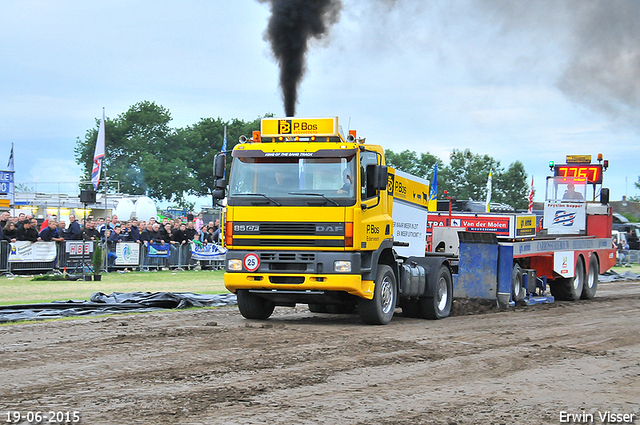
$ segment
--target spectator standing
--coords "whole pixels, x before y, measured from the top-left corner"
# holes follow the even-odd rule
[[[118,221],[118,217],[117,215],[113,215],[111,218],[110,222],[109,222],[107,227],[113,230],[119,222]]]
[[[57,222],[53,220],[48,220],[48,226],[42,230],[39,234],[38,239],[39,240],[46,242],[52,241],[57,242],[66,240],[60,235],[59,236]]]
[[[108,239],[109,242],[113,243],[117,242],[121,242],[125,240],[124,236],[122,233],[121,226],[119,222],[118,224],[116,224]]]
[[[129,241],[140,243],[140,232],[137,219],[133,218],[135,219],[130,220],[129,233]]]
[[[105,219],[101,217],[97,219],[96,229],[97,231],[100,235],[101,238],[104,234],[106,228]]]
[[[179,228],[173,230],[171,240],[177,243],[178,244],[184,244],[188,242],[188,238],[186,232],[186,228],[185,224],[181,224]]]
[[[197,232],[194,226],[194,222],[192,221],[188,221],[190,222],[187,222],[185,233],[189,242],[192,241],[197,240]]]
[[[188,243],[189,239],[188,239],[186,231],[186,226],[183,222],[178,229],[174,229],[172,233],[172,244],[179,250],[178,257],[178,268],[182,269],[182,267],[187,265],[187,249],[191,249]]]
[[[67,240],[82,240],[82,232],[79,224],[76,220],[75,215],[71,214],[69,217],[70,222],[66,237]]]
[[[146,244],[150,243],[151,237],[152,228],[151,224],[146,224],[144,228],[141,232],[140,235],[140,241]]]
[[[152,225],[152,229],[150,233],[150,242],[153,243],[157,243],[164,244],[164,239],[163,239],[159,229],[159,222],[158,224],[157,222]]]
[[[36,242],[38,239],[38,233],[36,229],[32,227],[31,220],[25,220],[22,227],[17,230],[17,238],[16,236],[17,241],[27,241]]]
[[[121,227],[121,231],[125,239],[123,240],[128,241],[129,241],[129,236],[131,224],[130,220],[123,223],[122,223]]]
[[[163,239],[166,243],[171,243],[172,241],[172,234],[171,227],[169,223],[166,223],[160,231]]]
[[[49,221],[54,220],[52,221],[57,221],[57,215],[53,214],[52,215],[48,215],[46,219],[43,222],[40,227],[40,231],[44,230],[45,228],[49,226]]]
[[[204,226],[203,216],[201,212],[197,217],[195,221],[195,228],[197,233],[200,233],[201,230]]]
[[[25,219],[26,221],[26,217],[25,213],[19,213],[18,218],[16,225],[16,229],[18,229],[18,230],[23,227],[24,223]]]
[[[209,243],[213,243],[215,242],[214,235],[214,228],[211,226],[207,226],[207,231],[205,237],[206,242]]]
[[[207,244],[208,243],[207,236],[207,227],[205,227],[203,226],[198,232],[198,241],[203,244]]]
[[[3,227],[4,239],[5,240],[9,242],[16,242],[17,238],[17,230],[14,222],[7,222],[7,224]]]
[[[618,252],[619,265],[626,267],[631,267],[629,255],[629,246],[626,239],[622,239],[618,242],[614,239],[614,243],[616,243]]]
[[[17,227],[18,230],[23,227],[25,223],[27,223],[31,224],[32,222],[32,217],[30,214],[26,214],[22,213],[21,214],[23,218],[19,221]],[[37,234],[37,230],[35,227],[34,229],[34,231],[35,229]]]
[[[60,235],[66,239],[67,239],[67,236],[66,223],[64,220],[60,220],[58,223],[58,231],[59,235]]]
[[[96,224],[94,220],[90,220],[85,227],[83,231],[83,236],[84,240],[88,240],[95,241],[100,239],[100,233],[95,229]]]
[[[9,212],[4,212],[0,217],[0,227],[4,228],[10,220],[10,216]]]

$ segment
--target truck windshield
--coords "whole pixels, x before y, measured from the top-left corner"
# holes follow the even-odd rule
[[[577,179],[565,177],[547,177],[547,187],[546,200],[556,202],[584,202],[586,198],[586,189],[587,187],[585,179]]]
[[[355,155],[344,157],[234,157],[229,184],[228,204],[233,206],[246,205],[329,206],[346,206],[355,204]]]

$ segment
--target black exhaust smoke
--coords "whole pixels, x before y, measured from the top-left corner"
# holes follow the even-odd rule
[[[320,39],[327,34],[331,25],[338,21],[342,5],[341,0],[259,0],[270,3],[272,14],[264,37],[270,42],[272,50],[280,68],[280,84],[282,91],[286,116],[295,116],[298,90],[299,85],[306,69],[305,54],[308,48],[308,43],[312,37]]]

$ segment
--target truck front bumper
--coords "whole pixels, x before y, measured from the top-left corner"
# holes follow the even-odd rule
[[[374,292],[374,281],[362,280],[361,275],[349,274],[288,274],[281,273],[275,274],[231,272],[227,272],[224,276],[225,287],[231,292],[235,292],[239,289],[281,291],[330,291],[343,292],[367,299],[372,299]]]

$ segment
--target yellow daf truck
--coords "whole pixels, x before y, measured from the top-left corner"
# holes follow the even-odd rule
[[[216,190],[213,196],[227,199],[223,239],[227,249],[225,283],[227,289],[236,294],[241,315],[251,319],[268,319],[276,306],[307,304],[312,312],[347,313],[357,311],[367,324],[387,324],[398,306],[421,317],[436,319],[448,316],[452,300],[452,267],[447,257],[440,255],[425,256],[429,181],[386,167],[382,146],[365,143],[355,132],[343,133],[337,118],[263,118],[260,129],[249,139],[242,137],[231,153],[232,165],[228,181],[224,177],[226,155],[217,156],[215,164]]]

